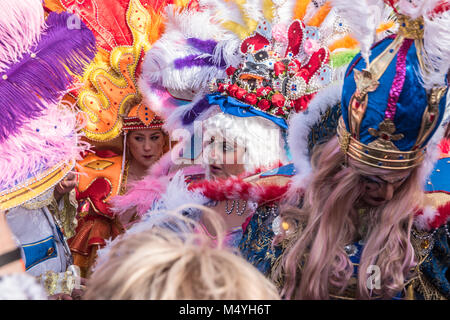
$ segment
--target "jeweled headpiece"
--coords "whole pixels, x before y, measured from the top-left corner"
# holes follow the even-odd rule
[[[282,127],[288,128],[284,122],[292,112],[305,110],[312,95],[331,82],[333,75],[333,70],[329,63],[330,50],[321,44],[320,33],[319,29],[311,26],[306,26],[302,20],[294,20],[288,28],[280,24],[272,26],[268,21],[263,21],[252,36],[248,37],[241,43],[240,52],[243,56],[243,62],[236,68],[231,66],[226,70],[228,77],[213,83],[213,89],[219,91],[221,95],[216,95],[215,100],[220,101],[226,97],[230,97],[235,99],[226,98],[228,103],[234,99],[249,105],[249,111],[258,115],[262,114],[276,122],[280,123]]]
[[[445,110],[447,88],[446,75],[449,69],[450,51],[444,46],[450,38],[448,34],[450,23],[449,7],[447,1],[385,1],[392,7],[397,18],[398,28],[397,32],[372,46],[370,56],[363,51],[351,62],[346,74],[342,95],[342,116],[338,128],[339,140],[343,151],[350,157],[360,162],[377,168],[394,169],[404,169],[416,167],[423,161],[427,145],[443,118]]]
[[[159,68],[144,68],[145,81],[149,84],[155,83],[177,90],[194,90],[197,94],[191,103],[168,116],[171,128],[183,126],[190,129],[195,120],[204,119],[213,105],[219,105],[222,112],[239,117],[260,116],[272,121],[285,130],[288,125],[286,120],[292,112],[298,112],[306,109],[309,101],[320,89],[328,85],[333,79],[335,68],[345,64],[349,50],[341,51],[337,49],[354,49],[357,45],[357,41],[348,36],[345,23],[336,13],[328,2],[320,1],[315,2],[290,0],[250,1],[219,1],[205,0],[199,1],[195,14],[182,12],[178,15],[168,14],[170,26],[167,31],[149,52],[150,61]],[[189,26],[186,31],[175,29],[180,26]],[[193,16],[197,17],[195,21],[190,20]],[[205,21],[209,27],[204,29]]]
[[[128,127],[128,131],[133,127],[145,128],[163,127],[160,119],[150,110],[151,106],[136,105],[132,102],[141,100],[136,81],[140,73],[140,63],[144,54],[155,40],[159,38],[162,30],[162,19],[160,11],[168,1],[135,0],[121,1],[112,5],[108,5],[98,0],[91,0],[80,2],[72,0],[47,0],[46,4],[54,9],[73,11],[78,14],[81,20],[86,23],[96,36],[99,53],[84,75],[82,82],[86,85],[78,94],[78,104],[80,108],[86,115],[86,125],[83,130],[88,140],[103,142],[110,141],[118,137],[125,128],[123,123],[133,118],[134,125]],[[132,108],[134,113],[130,115]]]

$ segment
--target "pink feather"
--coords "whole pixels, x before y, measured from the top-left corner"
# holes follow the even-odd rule
[[[22,56],[34,45],[38,42],[41,32],[45,25],[44,12],[42,4],[42,0],[2,0],[0,4],[0,72],[4,71],[7,65],[19,61]]]
[[[78,132],[80,125],[77,121],[75,113],[55,105],[49,105],[40,117],[24,125],[15,136],[12,136],[0,145],[0,185],[2,190],[9,188],[24,182],[30,177],[35,175],[63,161],[69,161],[73,159],[80,159],[80,153],[88,149],[89,144],[80,141]]]

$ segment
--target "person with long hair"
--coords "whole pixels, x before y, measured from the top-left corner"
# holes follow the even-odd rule
[[[288,210],[282,213],[282,217],[288,221],[295,219],[299,221],[295,241],[290,245],[284,259],[286,279],[284,293],[288,297],[316,299],[333,297],[332,291],[335,295],[344,294],[338,289],[351,287],[358,288],[358,298],[369,298],[372,294],[366,286],[369,266],[387,266],[379,280],[385,284],[383,297],[393,296],[401,290],[414,265],[414,251],[409,239],[415,210],[420,205],[421,193],[421,178],[418,168],[401,170],[393,172],[387,169],[379,169],[359,163],[351,158],[347,160],[335,136],[325,145],[318,147],[313,154],[312,163],[313,172],[310,183],[304,194],[302,208],[297,210]],[[359,270],[357,282],[350,280],[355,270],[351,257],[360,255]],[[297,273],[299,257],[308,256],[307,260],[302,261],[301,278],[306,280],[298,282]],[[364,251],[359,253],[363,245]]]
[[[442,272],[431,268],[423,269],[432,249],[430,234],[417,228],[416,216],[423,206],[423,184],[433,165],[435,148],[445,129],[440,123],[445,116],[447,87],[445,76],[449,67],[450,52],[435,52],[432,46],[443,40],[429,30],[436,31],[450,23],[444,9],[433,2],[434,6],[419,5],[403,3],[391,4],[399,18],[398,34],[390,36],[371,47],[362,45],[362,50],[350,64],[345,76],[340,103],[342,115],[338,123],[337,135],[313,150],[311,160],[312,172],[305,187],[300,208],[285,209],[281,214],[284,224],[283,230],[276,241],[284,250],[272,272],[273,278],[279,281],[282,297],[289,299],[381,299],[421,297],[426,298],[447,297],[448,280]],[[437,279],[447,284],[431,289],[441,293],[423,295],[424,288]],[[420,46],[425,51],[422,56],[415,48]],[[423,17],[414,20],[410,15]],[[440,55],[435,59],[428,59],[434,55]],[[339,5],[349,9],[346,3]]]
[[[77,13],[77,17],[91,29],[95,36],[98,53],[95,59],[89,66],[81,79],[83,83],[74,91],[70,93],[80,111],[80,118],[84,125],[82,129],[84,140],[92,146],[77,163],[76,196],[78,207],[76,228],[68,241],[75,263],[80,269],[82,277],[88,277],[92,266],[95,262],[97,249],[105,245],[106,241],[114,238],[125,230],[134,219],[133,214],[119,219],[111,210],[110,199],[117,195],[125,193],[130,185],[140,180],[149,168],[153,166],[170,147],[168,134],[162,129],[163,120],[152,111],[152,105],[142,103],[140,89],[136,84],[140,71],[139,65],[150,46],[161,34],[162,19],[161,10],[169,1],[152,2],[136,0],[123,1],[112,6],[104,1],[79,2],[73,3],[69,8],[60,1],[45,0],[47,10],[57,12],[71,10]]]

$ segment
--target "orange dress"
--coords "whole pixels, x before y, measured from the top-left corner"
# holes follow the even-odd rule
[[[79,204],[77,216],[78,223],[75,236],[69,239],[68,243],[72,253],[75,265],[80,267],[82,277],[88,277],[91,272],[97,256],[97,250],[105,245],[107,240],[112,240],[120,234],[124,232],[124,228],[111,210],[108,201],[114,196],[118,194],[122,194],[126,185],[127,170],[124,171],[124,176],[120,177],[122,156],[110,151],[97,151],[96,154],[92,153],[87,154],[82,161],[78,162],[78,181],[76,191],[77,200]]]

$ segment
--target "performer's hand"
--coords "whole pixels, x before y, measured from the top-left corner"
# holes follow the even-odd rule
[[[73,173],[71,173],[67,175],[67,177],[56,185],[54,193],[54,196],[57,202],[67,193],[71,191],[76,185],[76,175]]]

